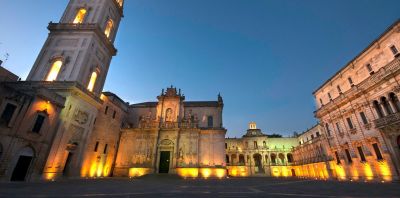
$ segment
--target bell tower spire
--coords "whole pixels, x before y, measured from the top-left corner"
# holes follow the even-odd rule
[[[116,55],[117,51],[114,44],[120,22],[123,16],[123,0],[97,0],[93,1],[81,0],[70,0],[66,9],[63,15],[58,23],[50,22],[48,28],[50,33],[27,78],[28,81],[72,81],[78,83],[98,96],[102,91],[106,77],[108,72],[112,57]]]

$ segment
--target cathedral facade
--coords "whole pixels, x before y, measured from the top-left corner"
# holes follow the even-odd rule
[[[181,175],[189,174],[206,177],[213,176],[223,176],[225,167],[224,150],[224,143],[226,131],[223,126],[222,119],[223,101],[220,95],[216,101],[186,101],[180,90],[171,87],[164,91],[157,98],[158,102],[149,102],[131,105],[128,114],[129,127],[123,129],[118,154],[116,160],[115,175],[122,176],[135,176],[147,173],[177,173]],[[206,173],[202,170],[206,168]],[[219,171],[216,169],[223,169]]]

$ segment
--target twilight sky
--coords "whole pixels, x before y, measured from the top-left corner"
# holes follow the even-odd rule
[[[125,0],[125,16],[121,24],[115,45],[119,52],[112,62],[104,90],[113,92],[130,103],[156,100],[162,88],[172,85],[182,89],[188,100],[216,100],[219,91],[225,100],[224,123],[230,137],[241,136],[247,128],[247,123],[254,120],[265,133],[279,133],[286,135],[303,131],[317,122],[312,114],[315,108],[312,92],[362,50],[399,17],[400,0],[394,0],[268,0]],[[0,14],[0,59],[4,59],[4,54],[9,53],[10,57],[3,66],[25,79],[39,52],[48,34],[46,27],[49,21],[58,21],[69,0],[0,0],[2,7]]]

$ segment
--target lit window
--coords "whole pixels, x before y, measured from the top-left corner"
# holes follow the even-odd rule
[[[123,5],[123,0],[117,0],[117,3],[120,4],[118,5],[122,7]]]
[[[64,63],[60,60],[58,60],[54,62],[53,63],[51,67],[50,71],[46,79],[46,81],[54,81],[56,80],[60,70],[63,64]]]
[[[93,72],[90,79],[87,89],[92,92],[94,88],[96,81],[97,77],[97,73],[95,72]]]
[[[75,24],[83,23],[87,12],[87,10],[83,8],[81,9],[77,12],[77,14],[73,22]]]
[[[108,38],[110,37],[113,26],[113,20],[111,19],[109,19],[106,24],[105,33],[105,34],[107,37]]]

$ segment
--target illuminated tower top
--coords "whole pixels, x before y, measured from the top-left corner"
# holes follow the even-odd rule
[[[123,0],[70,0],[64,13],[58,23],[50,23],[48,27],[50,33],[38,57],[27,78],[28,81],[72,81],[78,83],[91,92],[98,96],[102,91],[112,58],[117,52],[114,46],[114,42],[116,37],[120,22],[123,16]]]

